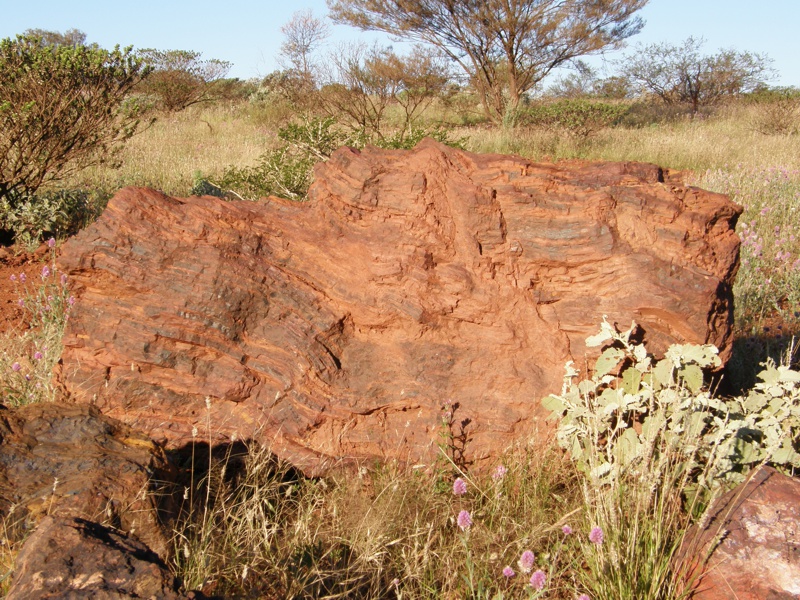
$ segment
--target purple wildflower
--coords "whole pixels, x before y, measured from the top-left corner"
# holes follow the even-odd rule
[[[518,564],[522,572],[526,573],[530,572],[534,564],[535,557],[533,552],[529,550],[525,550],[522,554],[518,562]]]
[[[604,535],[603,530],[599,527],[593,527],[590,532],[589,536],[589,540],[593,543],[597,545],[601,545],[604,539]]]
[[[514,571],[510,566],[506,566],[502,571],[503,576],[508,579],[515,576],[515,572]]]
[[[535,571],[530,578],[530,584],[537,590],[541,590],[544,588],[546,581],[546,576],[544,572],[540,570]]]
[[[62,273],[60,277],[60,281],[62,285],[66,285],[67,281],[67,275]]]
[[[457,518],[457,523],[459,527],[463,530],[467,530],[472,526],[473,522],[469,512],[465,510],[461,510]]]
[[[466,494],[467,490],[466,482],[460,477],[455,479],[453,486],[453,495],[460,496]]]
[[[69,306],[73,306],[75,304],[75,300],[74,296],[70,296],[67,301]]]
[[[42,352],[38,351],[37,350],[34,354],[34,359],[36,360],[40,360],[44,357],[43,356]]]
[[[18,372],[21,370],[21,366],[18,362],[14,362],[11,366],[11,367],[13,371]]]
[[[56,243],[56,241],[52,236],[47,242],[48,247],[51,248],[55,247]]]
[[[19,277],[19,281],[23,283],[27,282],[26,281],[26,274],[24,273],[20,273]]]
[[[564,535],[569,535],[573,533],[573,532],[572,528],[568,525],[564,525],[562,528],[562,531]]]
[[[20,298],[18,301],[18,305],[21,307],[23,307],[25,306],[25,302],[24,299]]]
[[[507,472],[507,468],[501,464],[496,467],[492,475],[492,477],[495,481],[499,481],[503,479]]]
[[[581,594],[578,598],[577,600],[590,600],[590,597],[586,594]]]
[[[10,280],[15,282],[16,280],[17,282],[17,276],[14,274],[13,273],[10,277]]]
[[[42,279],[44,279],[48,277],[51,273],[50,268],[46,265],[45,265],[42,270],[41,275]]]

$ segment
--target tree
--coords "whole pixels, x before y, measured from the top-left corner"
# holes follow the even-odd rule
[[[110,51],[83,45],[47,45],[42,38],[33,36],[17,36],[0,40],[0,197],[13,206],[13,198],[33,194],[43,183],[58,180],[79,169],[107,160],[121,144],[134,133],[139,123],[135,110],[125,105],[126,95],[150,72],[132,53],[130,48]]]
[[[705,40],[690,37],[679,46],[663,43],[637,47],[637,51],[621,60],[622,72],[640,92],[655,94],[667,105],[688,105],[694,116],[702,106],[712,105],[727,97],[732,97],[754,90],[771,76],[770,59],[764,55],[732,50],[721,50],[715,55],[702,55],[701,50]]]
[[[382,139],[385,133],[382,126],[387,108],[393,104],[399,105],[404,113],[400,136],[408,133],[421,112],[442,92],[449,79],[446,67],[432,53],[421,47],[415,47],[407,56],[399,56],[390,49],[360,44],[341,45],[330,59],[335,71],[331,80],[321,91],[321,107],[331,116],[348,120],[351,128],[371,137]]]
[[[324,21],[314,16],[311,10],[294,12],[290,21],[280,29],[285,38],[280,48],[280,56],[284,62],[284,66],[292,69],[311,82],[315,80],[314,73],[313,55],[324,43],[330,35],[330,29]]]
[[[218,100],[226,96],[227,87],[224,79],[232,66],[229,62],[216,59],[201,60],[201,53],[183,50],[169,50],[141,49],[137,54],[141,61],[154,71],[139,87],[140,92],[157,97],[160,107],[167,112],[176,112],[198,103]]]
[[[523,96],[555,68],[581,56],[620,46],[629,37],[639,32],[644,22],[634,14],[649,0],[328,0],[332,20],[368,30],[384,31],[399,38],[435,45],[461,67],[477,90],[487,117],[496,122],[515,116]]]
[[[30,38],[39,38],[44,45],[53,46],[73,46],[86,45],[86,33],[74,28],[61,33],[61,32],[39,29],[29,29],[25,31],[23,35]]]

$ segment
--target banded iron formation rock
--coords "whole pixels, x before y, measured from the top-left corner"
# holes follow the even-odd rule
[[[546,436],[551,430],[539,398],[560,388],[566,361],[586,362],[585,337],[596,332],[604,315],[624,328],[637,321],[651,350],[662,351],[672,342],[714,343],[725,360],[731,350],[732,284],[738,265],[739,240],[733,229],[742,209],[723,196],[683,185],[678,177],[650,164],[572,162],[536,165],[520,157],[470,154],[426,140],[410,151],[341,149],[317,168],[308,203],[270,198],[260,202],[227,202],[213,197],[171,198],[151,190],[127,188],[113,198],[100,220],[64,245],[61,261],[78,298],[66,332],[60,383],[73,401],[90,403],[174,448],[192,440],[259,439],[309,474],[319,473],[342,460],[398,458],[405,461],[428,460],[438,452],[438,441],[465,446],[467,460],[478,461],[502,451],[508,443]]]

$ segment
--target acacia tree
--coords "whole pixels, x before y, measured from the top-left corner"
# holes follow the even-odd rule
[[[36,36],[17,36],[0,40],[0,198],[12,208],[17,198],[32,194],[44,183],[60,179],[74,171],[108,159],[124,140],[133,134],[139,123],[135,110],[123,103],[131,90],[150,71],[132,54],[131,49],[107,51],[94,46],[51,44]]]
[[[649,0],[327,0],[333,21],[369,30],[383,31],[399,38],[435,45],[462,68],[478,92],[486,116],[497,123],[515,114],[524,95],[555,68],[581,56],[620,46],[624,40],[640,31],[644,21],[634,14]]]
[[[663,43],[637,47],[636,52],[621,59],[622,73],[639,91],[656,95],[666,104],[684,104],[689,106],[693,116],[703,106],[713,105],[726,97],[731,97],[754,90],[771,76],[770,59],[763,55],[732,50],[721,50],[715,55],[702,55],[701,50],[705,40],[690,37],[679,46]]]
[[[217,100],[225,96],[228,90],[224,83],[224,78],[232,66],[230,62],[214,59],[202,60],[200,52],[181,50],[140,49],[137,53],[142,62],[154,71],[139,87],[139,91],[157,97],[161,108],[168,112],[176,112],[198,103]]]
[[[320,96],[322,109],[332,117],[343,118],[351,128],[368,136],[384,137],[383,125],[386,109],[393,104],[399,105],[403,112],[403,122],[400,134],[401,140],[411,129],[415,121],[436,96],[441,94],[449,79],[447,69],[438,58],[426,49],[417,46],[406,56],[398,55],[389,49],[361,44],[346,44],[340,46],[329,59],[333,69],[329,83],[322,89]]]
[[[313,56],[320,48],[330,35],[330,29],[325,21],[314,16],[312,10],[296,11],[288,22],[280,28],[285,38],[280,47],[280,57],[285,67],[291,68],[309,82],[314,82],[314,69]]]

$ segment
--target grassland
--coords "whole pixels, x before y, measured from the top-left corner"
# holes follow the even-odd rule
[[[174,521],[174,569],[186,587],[225,597],[372,598],[532,598],[575,599],[584,594],[594,599],[681,597],[681,574],[672,562],[674,549],[692,518],[680,508],[683,489],[665,489],[660,506],[643,505],[639,495],[591,487],[586,478],[557,446],[535,452],[523,446],[508,449],[490,472],[470,473],[448,455],[448,431],[443,427],[440,460],[426,468],[410,469],[395,464],[373,465],[321,479],[306,479],[274,458],[267,448],[221,448],[215,461],[198,456],[182,465],[189,480],[181,515]],[[800,231],[796,231],[800,201],[800,135],[763,135],[752,128],[758,107],[737,103],[703,119],[682,119],[636,127],[606,128],[583,140],[546,128],[499,129],[452,124],[452,134],[475,152],[517,153],[535,160],[584,159],[645,161],[680,170],[696,185],[728,194],[746,208],[738,228],[743,240],[742,263],[735,290],[737,349],[729,375],[740,389],[752,385],[753,376],[767,355],[789,362],[800,315]],[[84,171],[66,186],[99,190],[106,198],[124,184],[151,186],[173,195],[187,195],[200,177],[213,177],[228,165],[247,166],[278,144],[277,129],[285,115],[242,104],[199,107],[161,118],[127,143],[117,168],[106,166]],[[21,401],[50,399],[47,362],[35,356],[45,347],[55,356],[69,296],[62,294],[63,302],[36,328],[23,326],[6,334],[0,352],[0,388],[17,391]],[[632,573],[614,569],[625,551],[645,557]],[[36,313],[50,294],[19,288]],[[12,367],[25,361],[38,370],[32,385]],[[6,545],[0,564],[8,564],[13,554]]]

